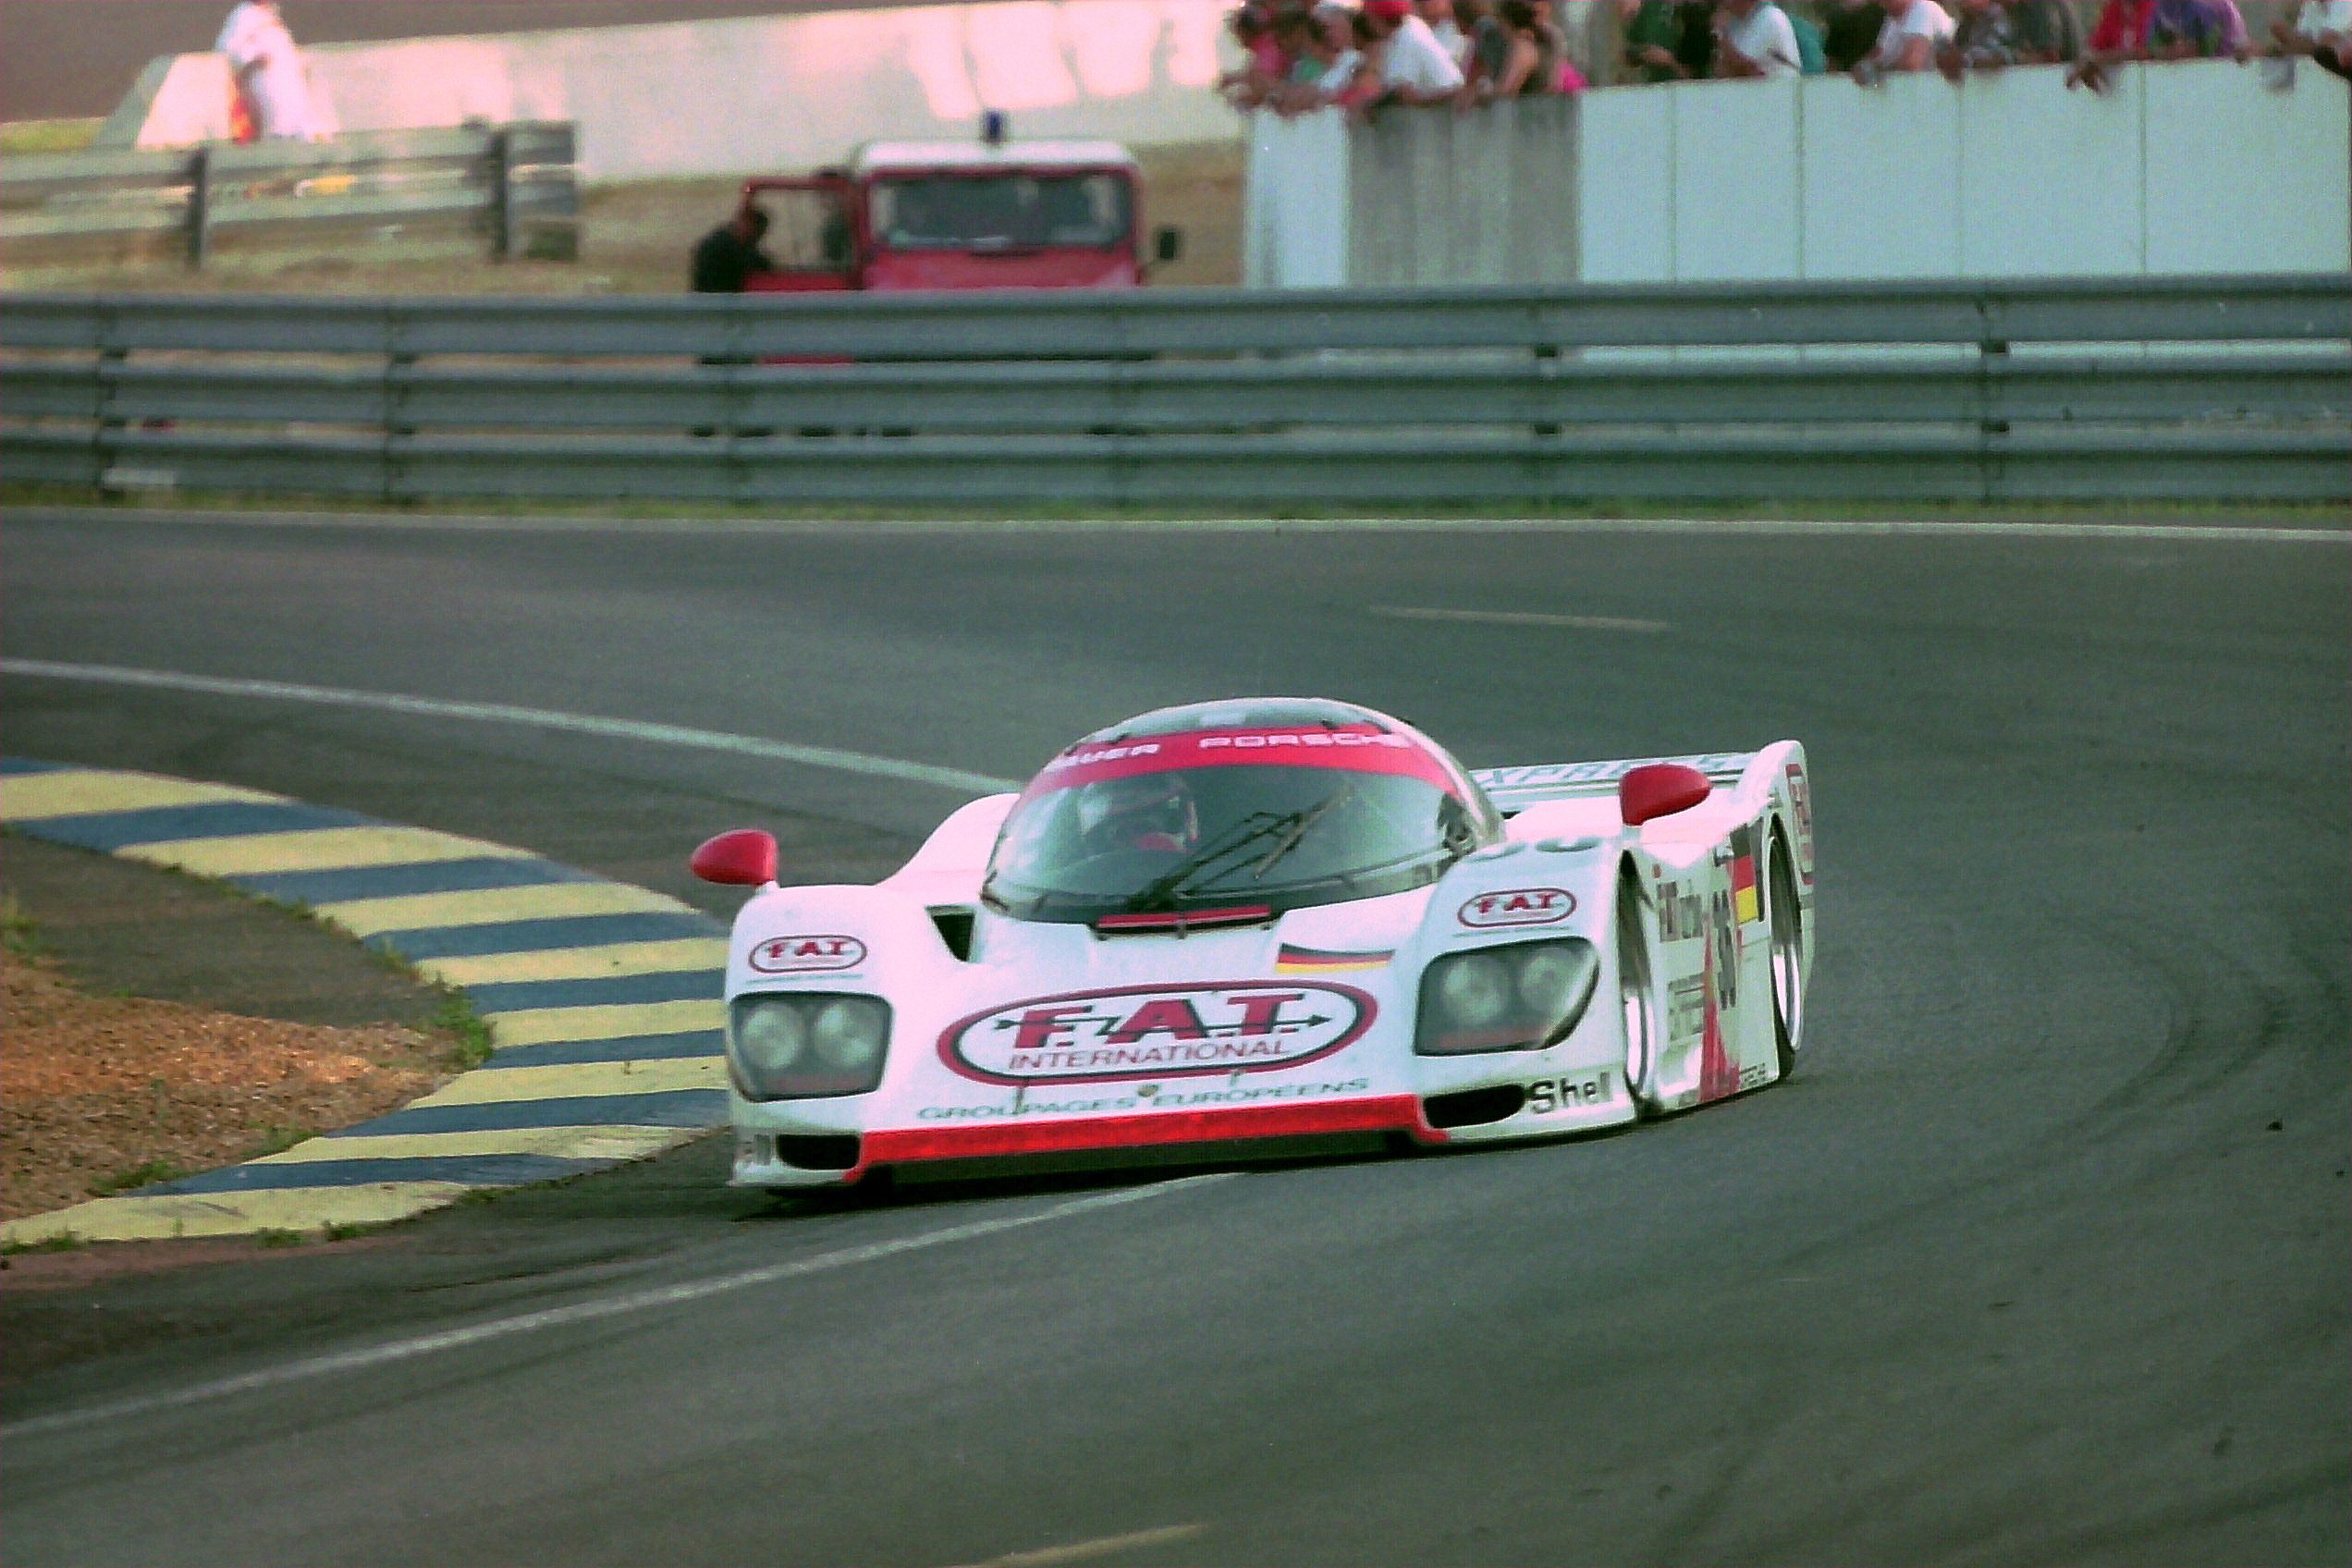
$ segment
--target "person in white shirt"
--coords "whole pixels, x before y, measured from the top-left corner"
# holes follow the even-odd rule
[[[2352,0],[2302,0],[2292,18],[2276,20],[2271,29],[2272,45],[2266,53],[2275,55],[2316,54],[2321,46],[2340,45],[2352,39]]]
[[[1937,46],[1954,33],[1956,24],[1937,0],[1883,0],[1886,18],[1873,49],[1855,68],[1856,79],[1867,83],[1886,73],[1924,71],[1932,67]]]
[[[316,141],[329,134],[313,97],[300,51],[280,15],[276,0],[241,0],[229,13],[214,48],[227,58],[237,88],[249,104],[259,136]]]
[[[1405,104],[1428,104],[1452,101],[1465,84],[1463,72],[1424,20],[1413,13],[1411,0],[1366,0],[1362,11],[1377,27],[1384,30],[1385,55],[1382,65],[1382,82],[1390,97]]]
[[[1771,0],[1727,0],[1716,16],[1715,75],[1720,78],[1787,78],[1801,75],[1801,59],[1794,27],[1785,13]]]
[[[1460,25],[1455,13],[1454,0],[1416,0],[1416,14],[1428,27],[1432,35],[1453,61],[1457,69],[1466,73],[1472,40]]]

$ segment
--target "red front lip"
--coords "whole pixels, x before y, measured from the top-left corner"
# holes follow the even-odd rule
[[[1416,1096],[1402,1095],[1304,1104],[1144,1113],[1009,1124],[881,1131],[864,1135],[857,1175],[876,1166],[935,1160],[999,1158],[1183,1144],[1252,1141],[1341,1133],[1401,1132],[1427,1144],[1444,1144],[1447,1134],[1426,1122]]]

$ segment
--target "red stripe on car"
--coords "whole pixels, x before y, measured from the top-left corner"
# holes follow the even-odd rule
[[[1310,1104],[1163,1112],[1002,1125],[882,1131],[865,1135],[862,1167],[919,1161],[1105,1150],[1176,1144],[1223,1142],[1356,1133],[1405,1132],[1428,1144],[1445,1142],[1446,1135],[1426,1124],[1415,1096],[1393,1096]]]

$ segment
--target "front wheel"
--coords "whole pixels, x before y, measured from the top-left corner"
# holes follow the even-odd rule
[[[1659,1109],[1655,1085],[1660,1048],[1659,1017],[1648,959],[1648,941],[1639,885],[1630,874],[1621,879],[1616,907],[1615,934],[1621,1015],[1624,1039],[1623,1072],[1637,1117],[1647,1119]]]

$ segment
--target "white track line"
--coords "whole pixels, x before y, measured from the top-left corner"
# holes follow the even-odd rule
[[[828,533],[878,532],[1018,533],[1122,532],[1187,532],[1226,533],[1313,533],[1396,532],[1682,533],[1685,534],[1996,537],[2009,539],[2352,544],[2352,527],[2153,523],[2090,523],[1943,520],[1799,520],[1373,517],[1284,520],[1259,518],[994,520],[810,520],[743,518],[664,519],[192,510],[27,506],[12,509],[12,522],[70,521],[77,526],[117,524],[208,524],[437,532],[740,533]]]
[[[12,676],[297,702],[434,717],[510,724],[597,737],[729,753],[931,786],[980,796],[1020,789],[1020,782],[961,770],[840,750],[670,725],[557,712],[507,704],[453,701],[256,680],[209,677],[175,672],[10,657],[0,661],[0,672]]]
[[[861,1245],[725,1275],[494,1319],[471,1326],[289,1363],[173,1391],[136,1396],[0,1426],[0,1437],[15,1439],[177,1408],[303,1381],[347,1374],[513,1336],[692,1303],[740,1290],[831,1271],[951,1243],[969,1241],[1234,1178],[1236,1171],[1207,1173],[1070,1200],[1038,1211],[976,1221],[916,1235]]]
[[[1202,1534],[1207,1527],[1200,1523],[1140,1530],[1060,1546],[1010,1553],[974,1564],[970,1568],[1054,1568],[1122,1551],[1189,1539]]]
[[[1517,627],[1542,627],[1654,633],[1671,631],[1670,623],[1653,619],[1558,613],[1387,606],[1370,606],[1370,614],[1398,619]]]

